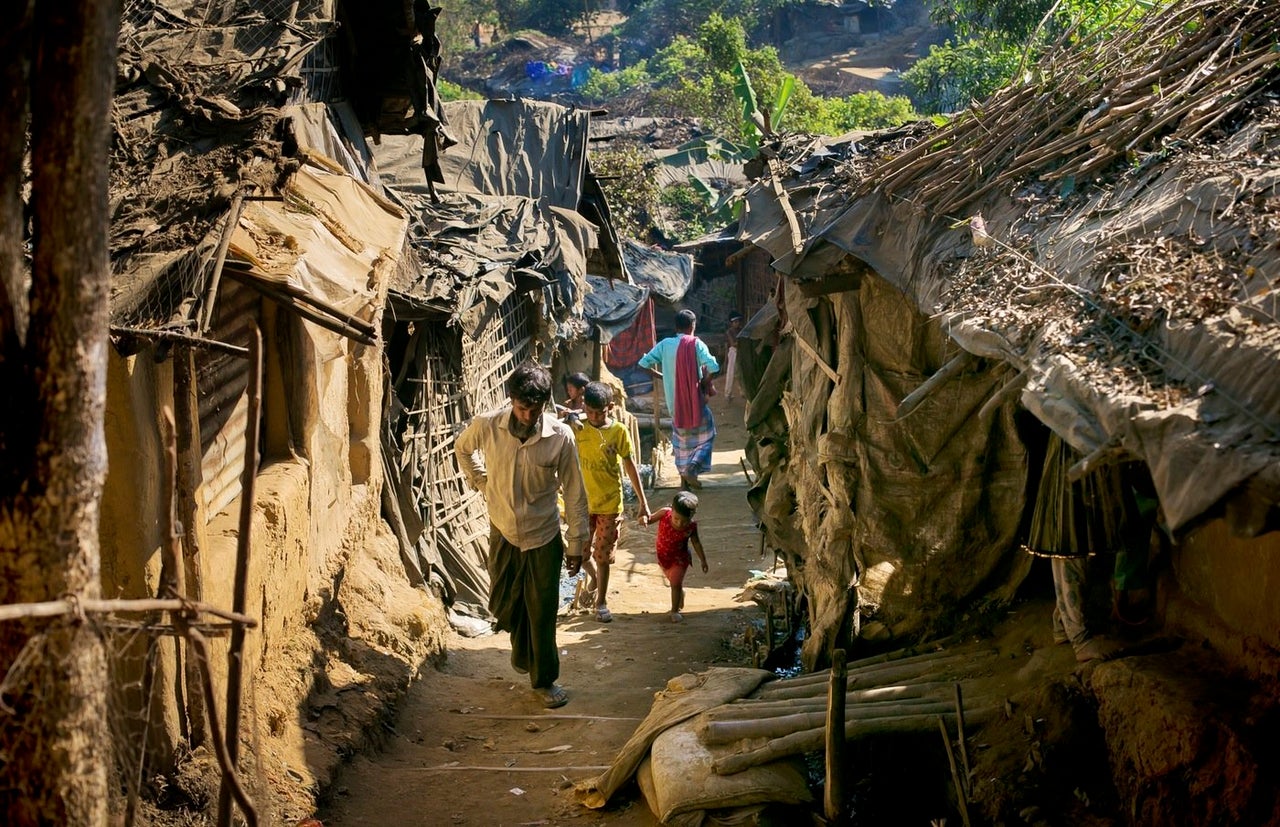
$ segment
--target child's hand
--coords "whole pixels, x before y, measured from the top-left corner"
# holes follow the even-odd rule
[[[709,566],[706,560],[701,561],[701,569],[703,573],[709,573]]]
[[[651,516],[646,506],[641,506],[637,515],[637,520],[641,526],[647,525]]]

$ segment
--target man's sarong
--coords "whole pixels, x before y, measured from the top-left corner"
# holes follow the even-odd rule
[[[714,422],[710,408],[703,404],[701,423],[695,428],[673,428],[672,442],[674,462],[682,475],[695,477],[710,469],[712,462],[713,443],[716,433]]]

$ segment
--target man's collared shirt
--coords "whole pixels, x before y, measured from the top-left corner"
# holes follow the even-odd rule
[[[563,492],[567,530],[567,551],[568,555],[581,554],[589,534],[588,510],[574,435],[569,426],[544,413],[534,434],[523,442],[511,433],[511,409],[507,407],[476,416],[456,439],[455,450],[460,466],[470,485],[484,495],[492,523],[511,544],[525,551],[551,542],[560,531],[560,512],[556,492]]]

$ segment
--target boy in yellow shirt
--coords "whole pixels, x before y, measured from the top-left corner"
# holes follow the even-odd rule
[[[594,613],[599,622],[610,622],[613,618],[606,604],[610,567],[614,559],[623,517],[622,473],[625,469],[638,498],[638,520],[643,523],[649,516],[648,504],[633,456],[633,448],[628,428],[610,416],[614,405],[612,389],[600,382],[590,382],[583,392],[583,408],[586,420],[575,427],[580,465],[587,494],[590,525],[591,553],[584,567],[588,589],[594,580]]]

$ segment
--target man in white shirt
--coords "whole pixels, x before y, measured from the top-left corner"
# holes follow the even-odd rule
[[[461,469],[473,488],[483,493],[488,507],[491,526],[488,564],[491,581],[489,605],[498,629],[510,632],[511,664],[519,672],[529,674],[531,686],[548,709],[567,704],[568,696],[558,683],[559,661],[554,629],[559,605],[559,571],[562,559],[571,577],[579,572],[589,531],[588,508],[572,429],[544,411],[550,399],[552,383],[548,370],[530,362],[517,367],[506,384],[511,405],[475,417],[456,440],[455,449]],[[568,526],[567,543],[562,541],[557,493],[562,493]]]

